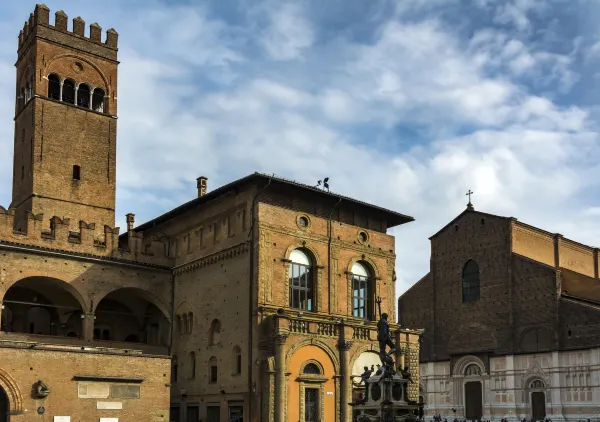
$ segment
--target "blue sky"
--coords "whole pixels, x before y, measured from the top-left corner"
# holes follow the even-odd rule
[[[119,32],[118,212],[120,227],[127,212],[133,212],[140,223],[194,197],[196,176],[208,176],[210,189],[255,171],[275,174],[309,184],[329,175],[332,190],[414,216],[417,221],[391,231],[397,238],[398,295],[429,271],[429,237],[464,209],[467,189],[473,189],[475,209],[509,216],[593,246],[600,235],[600,163],[599,118],[600,2],[567,0],[473,1],[416,0],[411,2],[346,0],[310,1],[231,0],[207,1],[106,0],[102,1],[48,1],[52,17],[57,10]],[[11,194],[15,63],[18,32],[35,5],[22,1],[4,1],[0,9],[0,205],[9,206]]]

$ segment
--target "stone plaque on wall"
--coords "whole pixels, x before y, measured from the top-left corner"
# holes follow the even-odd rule
[[[95,382],[78,382],[78,398],[108,398],[110,390],[109,389],[109,384],[105,383]]]
[[[111,384],[110,389],[111,393],[111,397],[116,398],[133,398],[140,399],[140,385],[115,384]]]
[[[123,404],[122,406],[122,402],[99,402],[101,401],[97,402],[97,409],[100,410],[122,410]]]
[[[71,420],[70,416],[54,416],[53,418],[53,422],[70,422]]]

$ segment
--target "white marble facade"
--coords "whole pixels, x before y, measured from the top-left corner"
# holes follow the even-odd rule
[[[555,422],[562,421],[577,421],[589,419],[596,422],[600,417],[600,348],[583,350],[502,356],[491,358],[489,374],[480,358],[467,355],[458,359],[452,374],[450,361],[420,363],[420,384],[421,394],[425,403],[425,418],[430,420],[432,415],[438,414],[452,422],[455,415],[460,420],[465,419],[466,392],[472,392],[481,382],[482,394],[482,419],[496,421],[505,418],[514,421],[540,416],[540,411]]]

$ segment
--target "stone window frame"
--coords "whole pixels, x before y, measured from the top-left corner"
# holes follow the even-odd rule
[[[298,227],[302,230],[307,230],[311,228],[312,222],[310,218],[307,214],[301,213],[296,216],[296,223]],[[306,225],[304,226],[300,224],[301,219],[305,219],[306,221]]]
[[[321,260],[315,249],[305,241],[290,244],[286,251],[284,258],[281,260],[285,268],[284,275],[284,301],[286,309],[294,310],[300,312],[318,312],[323,303],[323,291],[322,287],[323,283],[323,269],[326,268],[322,265]],[[310,311],[292,308],[290,306],[290,265],[292,261],[289,258],[292,252],[297,249],[301,249],[307,253],[314,267],[313,276],[313,298],[314,302],[313,309]]]
[[[347,281],[347,314],[349,317],[358,319],[364,321],[365,319],[357,317],[353,317],[353,300],[352,302],[353,280],[354,275],[352,272],[352,268],[355,263],[362,263],[367,269],[370,274],[369,281],[371,285],[371,290],[370,299],[368,302],[367,314],[371,314],[365,320],[376,321],[376,309],[375,298],[380,295],[380,283],[381,277],[377,266],[374,261],[365,255],[357,257],[354,257],[350,260],[346,271]]]
[[[299,404],[300,408],[299,411],[300,421],[305,420],[305,390],[308,388],[313,388],[319,390],[319,406],[320,420],[324,420],[325,416],[325,384],[329,379],[323,375],[324,371],[323,367],[319,361],[311,359],[304,362],[301,366],[299,376],[295,379],[299,384]],[[310,364],[315,364],[319,369],[321,374],[304,374],[304,368]]]

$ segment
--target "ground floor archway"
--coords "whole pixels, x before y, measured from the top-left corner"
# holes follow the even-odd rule
[[[0,386],[0,422],[8,422],[8,416],[10,408],[10,406],[6,392]]]
[[[464,387],[465,393],[465,418],[468,420],[480,420],[483,415],[483,406],[482,383],[479,381],[471,381],[466,383]]]
[[[546,417],[546,402],[545,393],[540,391],[531,393],[531,403],[532,419],[537,420],[544,420]]]

